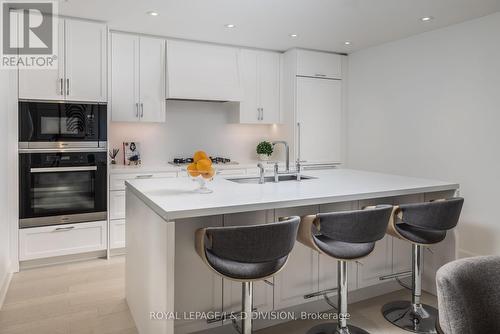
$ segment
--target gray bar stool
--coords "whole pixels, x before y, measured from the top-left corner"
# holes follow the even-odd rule
[[[242,283],[242,318],[241,334],[252,334],[253,288],[253,282],[263,280],[273,276],[283,269],[296,240],[300,217],[287,217],[279,222],[260,225],[204,228],[196,231],[196,251],[207,266],[224,278]]]
[[[437,200],[432,202],[401,205],[395,208],[394,216],[389,225],[387,233],[412,243],[412,300],[391,302],[383,306],[382,311],[384,317],[393,324],[405,330],[417,333],[436,333],[436,322],[438,315],[437,309],[421,303],[422,259],[422,247],[438,243],[444,240],[448,230],[452,229],[457,225],[463,204],[464,199],[458,197],[445,200]]]
[[[320,333],[329,334],[367,334],[366,330],[347,324],[347,307],[348,303],[347,296],[348,288],[347,261],[354,261],[367,256],[374,250],[375,242],[382,239],[385,235],[393,207],[389,205],[381,205],[362,210],[326,213],[303,217],[299,229],[298,240],[305,245],[323,254],[338,260],[338,302],[337,307],[338,323],[331,323],[321,324],[310,329],[307,333],[312,334]]]

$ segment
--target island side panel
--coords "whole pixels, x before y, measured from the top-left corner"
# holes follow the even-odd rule
[[[127,187],[126,194],[126,222],[127,226],[126,239],[127,254],[126,259],[126,298],[132,315],[139,333],[144,334],[174,334],[174,320],[152,320],[150,312],[174,312],[175,242],[175,222],[167,222],[160,217],[132,192]]]

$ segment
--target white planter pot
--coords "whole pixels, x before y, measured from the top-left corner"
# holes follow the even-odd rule
[[[258,156],[261,161],[268,161],[270,158],[271,157],[265,154],[259,154]]]

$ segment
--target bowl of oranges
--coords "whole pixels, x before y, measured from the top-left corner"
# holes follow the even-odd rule
[[[199,187],[194,191],[200,193],[211,193],[214,191],[207,187],[207,183],[213,180],[216,174],[216,170],[212,165],[212,161],[204,151],[196,151],[193,156],[193,163],[189,164],[186,169],[188,175],[191,179],[199,184]]]

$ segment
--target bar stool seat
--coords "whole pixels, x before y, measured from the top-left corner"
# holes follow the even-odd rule
[[[337,260],[338,271],[337,282],[337,309],[338,323],[326,323],[318,325],[308,330],[306,334],[368,334],[368,332],[356,326],[348,325],[347,320],[349,316],[347,311],[348,277],[347,261],[353,261],[368,256],[374,249],[375,243],[384,237],[393,209],[392,205],[380,205],[361,210],[326,213],[320,213],[316,215],[303,217],[299,228],[298,241],[318,252]],[[326,294],[323,290],[309,295],[316,295],[323,294],[330,305],[335,306],[326,298]]]
[[[244,263],[219,257],[211,252],[207,250],[206,257],[211,266],[219,273],[227,277],[238,279],[246,279],[251,280],[260,279],[263,277],[267,277],[272,275],[282,268],[285,264],[288,256],[282,257],[273,261],[254,263]]]
[[[313,236],[315,242],[318,247],[321,251],[330,256],[335,258],[350,259],[358,259],[364,257],[369,254],[374,250],[375,244],[374,242],[364,243],[350,243],[341,241],[333,240],[327,237],[321,235],[319,236]]]
[[[204,228],[197,230],[195,236],[196,240],[195,244],[197,253],[205,264],[216,273],[226,279],[242,283],[242,297],[241,328],[237,323],[235,314],[231,314],[231,319],[239,334],[252,334],[253,290],[253,282],[264,280],[277,274],[286,264],[289,255],[292,250],[296,240],[300,221],[300,216],[282,218],[279,222],[256,225]],[[220,319],[212,319],[208,322],[216,322],[226,319],[224,317]]]
[[[403,223],[399,223],[394,226],[396,230],[403,238],[419,244],[434,244],[440,242],[444,240],[446,236],[446,231],[435,230],[427,229],[423,229],[409,224]]]

